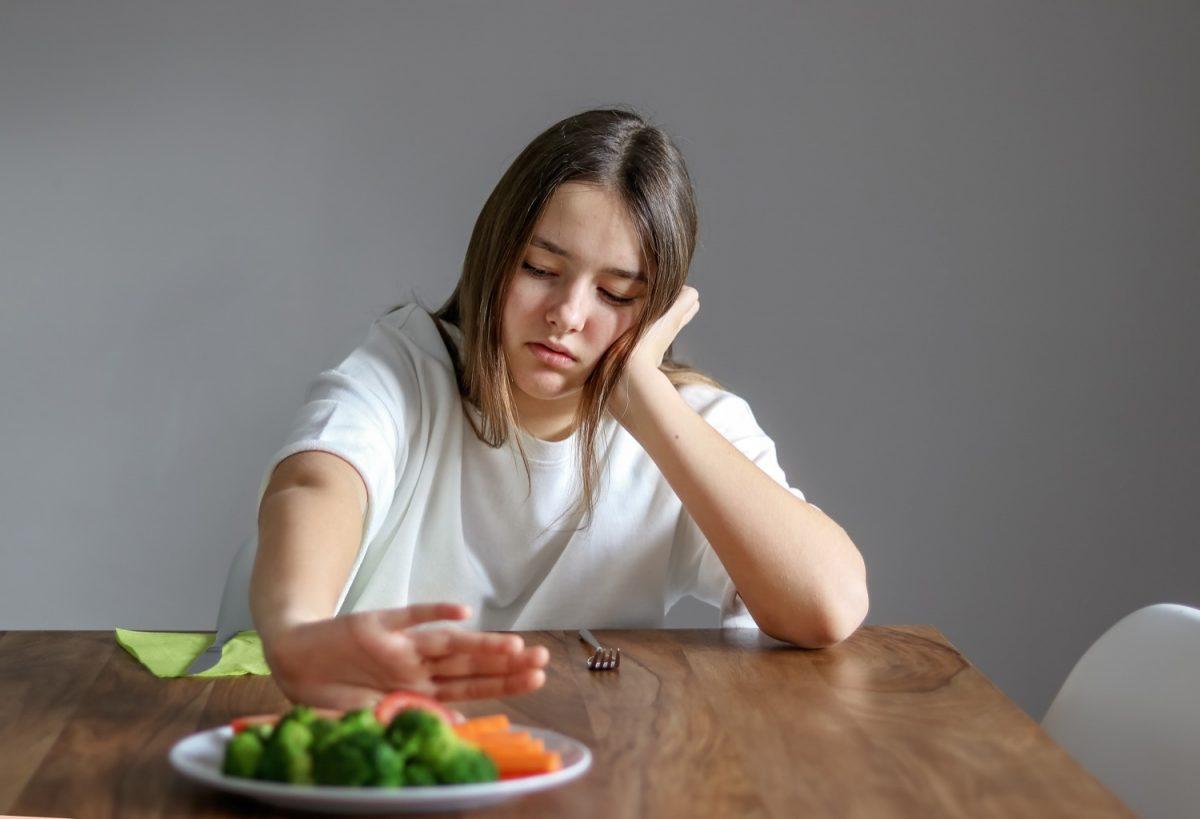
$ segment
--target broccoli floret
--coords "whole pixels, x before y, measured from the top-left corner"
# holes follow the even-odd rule
[[[429,766],[434,769],[464,743],[450,725],[437,715],[419,708],[409,708],[397,714],[387,728],[386,738],[405,760],[411,759]]]
[[[316,783],[324,785],[355,786],[366,784],[372,773],[372,767],[363,750],[353,741],[353,734],[340,739],[327,743],[314,752],[314,776]]]
[[[345,714],[340,720],[317,720],[312,727],[314,735],[313,752],[324,748],[346,737],[361,733],[376,736],[382,736],[384,731],[383,726],[378,723],[370,709],[362,709]]]
[[[380,735],[384,733],[384,728],[375,717],[373,712],[369,707],[348,712],[341,717],[340,724],[344,727],[355,730],[361,730]]]
[[[380,786],[399,786],[403,784],[403,760],[379,733],[359,730],[341,736],[332,741],[328,741],[314,752],[314,774],[317,784],[349,786],[369,785]]]
[[[404,758],[381,736],[375,736],[375,744],[371,750],[370,756],[373,768],[373,775],[368,784],[387,787],[398,787],[405,784],[404,773]]]
[[[295,748],[299,750],[307,750],[311,744],[312,740],[311,728],[298,720],[285,718],[278,723],[270,737],[268,746],[274,744]]]
[[[226,747],[223,770],[226,775],[249,778],[254,778],[255,774],[264,751],[263,742],[257,734],[248,730],[234,735]]]
[[[310,727],[313,737],[313,742],[312,747],[314,750],[324,744],[326,739],[331,736],[332,733],[336,731],[339,723],[331,719],[319,718]]]
[[[276,727],[266,745],[257,772],[257,778],[261,779],[299,784],[308,784],[312,782],[312,759],[309,751],[312,741],[312,731],[297,719],[285,717]]]
[[[407,786],[432,786],[439,783],[431,768],[423,763],[412,761],[407,764],[404,769],[404,781]]]
[[[491,758],[480,749],[461,743],[454,751],[434,766],[433,771],[439,782],[449,784],[458,784],[496,781],[499,777],[497,769]]]
[[[245,729],[244,733],[251,733],[255,735],[261,740],[264,745],[269,740],[274,728],[272,724],[265,723],[252,725]]]
[[[302,705],[295,705],[279,722],[288,721],[295,721],[306,726],[311,726],[317,719],[316,715],[312,708]]]

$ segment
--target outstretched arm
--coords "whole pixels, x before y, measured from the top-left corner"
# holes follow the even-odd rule
[[[259,513],[259,541],[251,587],[251,606],[274,682],[292,702],[343,709],[370,706],[394,689],[410,689],[445,700],[505,697],[538,689],[544,682],[548,651],[542,646],[525,646],[522,636],[445,628],[415,629],[419,624],[467,619],[469,608],[451,603],[419,605],[335,615],[339,593],[351,570],[360,539],[367,502],[366,488],[354,467],[334,454],[311,451],[294,454],[280,463],[265,490]]]
[[[673,307],[638,344],[612,401],[620,422],[651,456],[724,565],[757,625],[770,636],[804,647],[826,647],[845,639],[864,621],[868,606],[865,565],[860,553],[843,528],[818,509],[793,495],[757,466],[689,406],[658,366],[668,345],[699,308],[695,288],[686,287]]]

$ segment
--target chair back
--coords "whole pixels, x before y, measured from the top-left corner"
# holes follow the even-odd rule
[[[250,583],[257,550],[257,533],[244,541],[229,566],[217,616],[217,642],[227,641],[241,631],[251,630],[255,628],[250,609]]]
[[[1069,674],[1042,721],[1043,728],[1132,809],[1147,818],[1200,816],[1200,610],[1173,604],[1157,604],[1136,611],[1116,623],[1088,649]]]

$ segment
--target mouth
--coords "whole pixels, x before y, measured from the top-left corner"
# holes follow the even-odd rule
[[[577,357],[573,355],[570,351],[565,348],[548,341],[539,341],[534,343],[555,352],[568,357],[573,360],[577,360]]]
[[[532,342],[527,345],[536,356],[545,363],[560,367],[570,366],[578,360],[572,354],[560,347],[543,342]]]

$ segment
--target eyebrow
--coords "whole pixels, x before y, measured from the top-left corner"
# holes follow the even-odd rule
[[[576,259],[573,254],[549,240],[539,236],[533,236],[529,243],[570,260]],[[647,281],[646,276],[639,272],[630,271],[614,267],[604,267],[600,272],[617,276],[626,279],[644,283]]]

